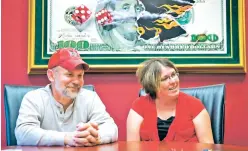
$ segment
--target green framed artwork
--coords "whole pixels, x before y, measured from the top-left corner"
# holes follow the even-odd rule
[[[244,0],[137,0],[66,0],[29,0],[29,10],[28,63],[28,74],[44,74],[47,68],[48,61],[51,55],[59,48],[70,47],[77,49],[82,57],[90,66],[89,72],[134,72],[140,63],[146,59],[158,57],[166,57],[175,63],[181,72],[200,73],[246,73],[245,22],[245,9]]]

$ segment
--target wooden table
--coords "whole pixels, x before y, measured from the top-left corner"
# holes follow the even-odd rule
[[[23,151],[206,151],[203,149],[207,149],[210,151],[248,151],[248,145],[247,147],[243,146],[225,145],[218,144],[214,145],[210,144],[192,143],[173,143],[153,142],[130,142],[120,141],[115,143],[96,146],[94,147],[44,147],[16,146],[8,146],[1,149],[20,149]]]

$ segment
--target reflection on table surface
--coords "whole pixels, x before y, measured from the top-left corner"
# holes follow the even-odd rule
[[[243,146],[225,145],[221,144],[211,144],[191,143],[180,143],[172,142],[174,143],[154,142],[131,142],[121,141],[114,143],[110,144],[106,144],[92,147],[43,147],[23,146],[8,146],[1,149],[12,149],[12,151],[42,151],[248,151],[248,145],[247,147]]]

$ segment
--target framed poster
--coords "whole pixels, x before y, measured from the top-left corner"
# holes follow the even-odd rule
[[[58,0],[29,0],[29,37],[28,41],[29,47],[28,74],[40,74],[45,73],[50,56],[59,48],[70,47],[77,49],[82,57],[90,66],[89,72],[133,72],[137,69],[138,64],[147,59],[157,57],[167,57],[176,64],[180,72],[207,73],[246,73],[245,44],[245,11],[244,0],[137,0]]]

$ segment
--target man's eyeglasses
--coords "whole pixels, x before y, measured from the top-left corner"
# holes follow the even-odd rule
[[[169,82],[169,80],[173,80],[171,79],[175,80],[179,77],[179,73],[173,72],[175,73],[173,73],[169,76],[168,76],[161,78],[161,81],[164,82]]]

